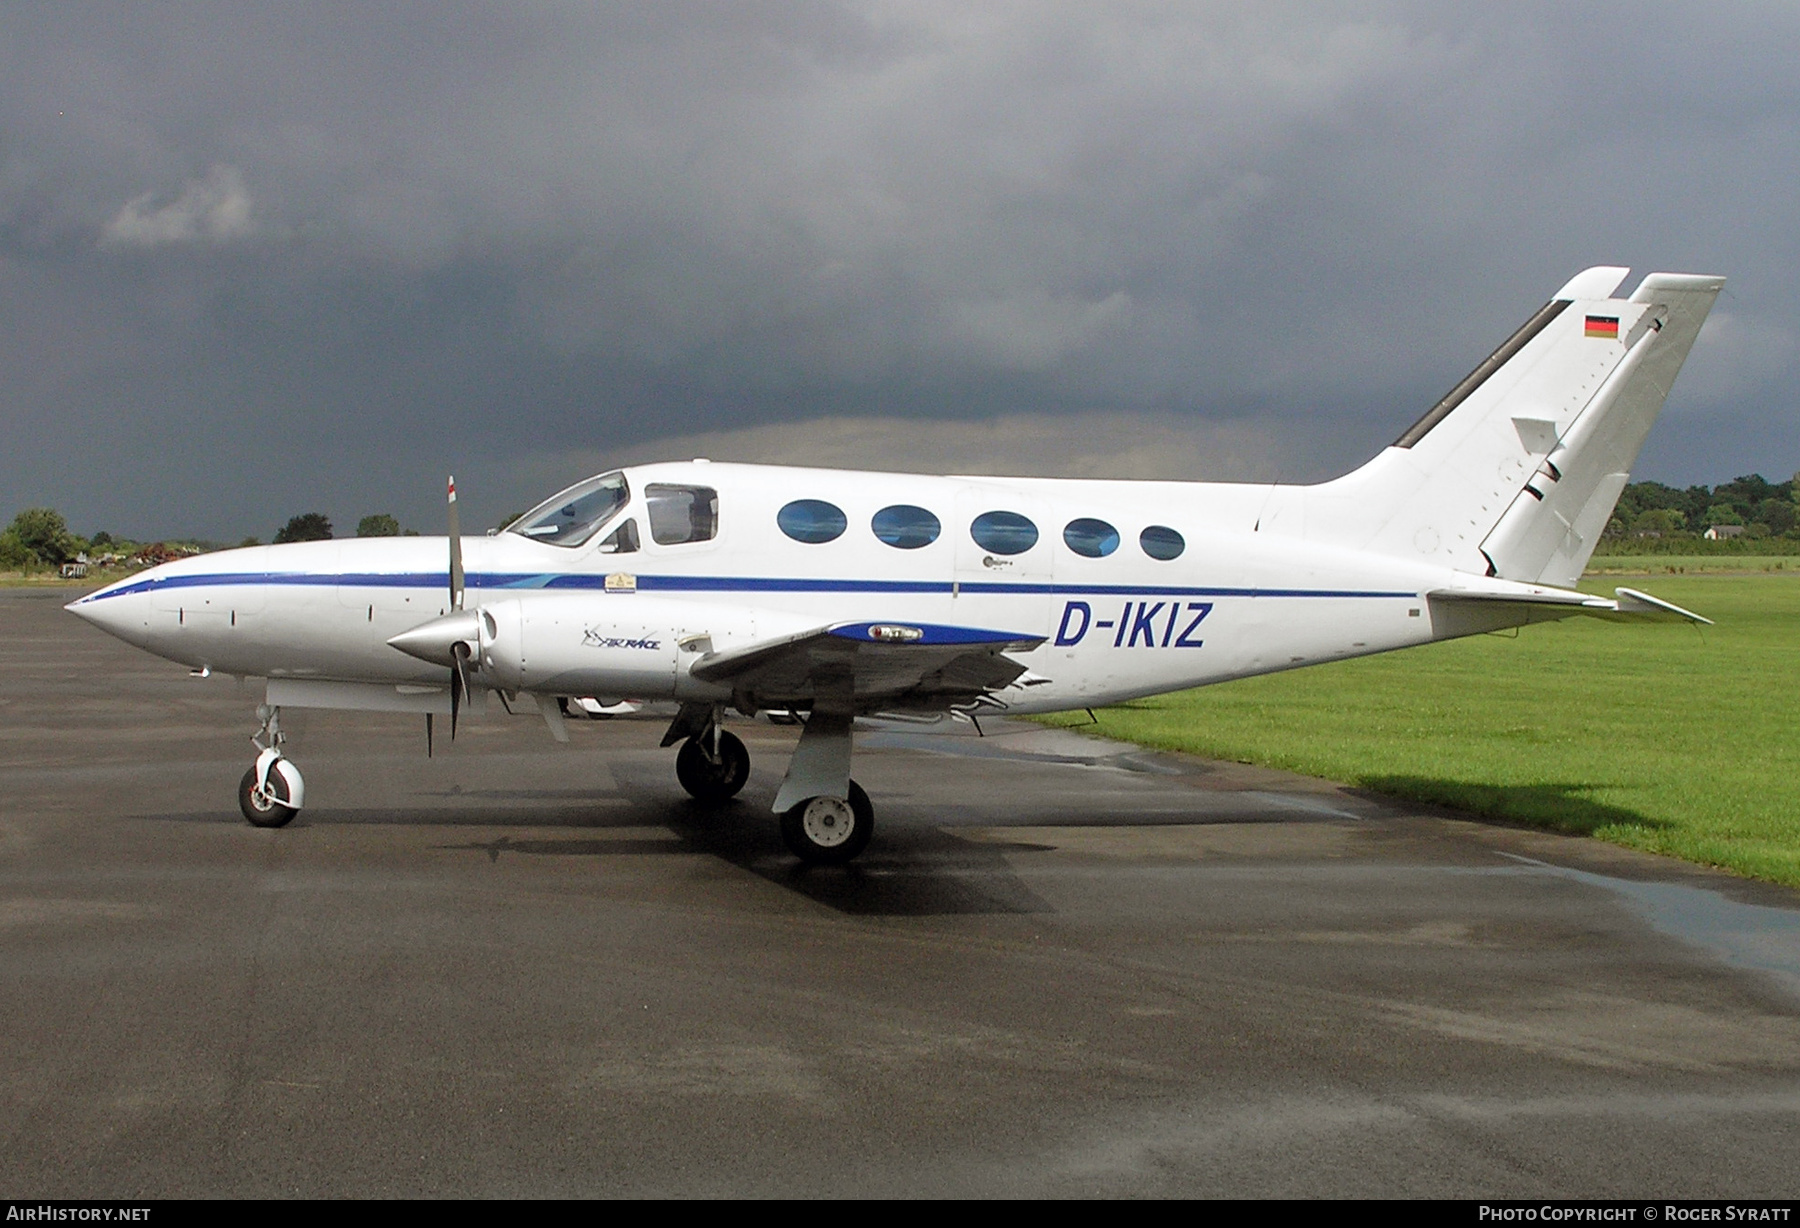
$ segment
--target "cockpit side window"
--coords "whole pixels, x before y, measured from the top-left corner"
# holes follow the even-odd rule
[[[616,472],[589,479],[562,492],[517,520],[506,531],[534,540],[566,547],[579,546],[587,541],[607,523],[628,500],[629,490],[623,474]]]
[[[658,545],[673,545],[707,541],[716,537],[718,526],[718,499],[716,490],[705,487],[668,484],[650,484],[645,488],[646,508],[652,538]]]
[[[620,554],[636,552],[641,547],[635,518],[627,518],[604,539],[597,548],[597,552],[603,554]]]

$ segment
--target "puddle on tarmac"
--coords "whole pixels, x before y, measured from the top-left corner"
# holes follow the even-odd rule
[[[1553,865],[1513,854],[1504,854],[1541,872],[1599,887],[1625,898],[1662,932],[1713,952],[1730,965],[1771,975],[1792,995],[1800,999],[1800,911],[1733,901],[1719,892],[1678,884],[1628,880]]]

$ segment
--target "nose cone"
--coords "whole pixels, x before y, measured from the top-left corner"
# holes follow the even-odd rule
[[[480,614],[474,610],[461,610],[439,617],[386,640],[390,646],[424,661],[447,666],[455,666],[453,645],[459,642],[478,644],[480,635]]]
[[[145,628],[143,612],[148,599],[147,590],[156,583],[163,568],[159,567],[116,582],[67,604],[64,608],[105,631],[129,642],[138,643]]]
[[[102,625],[100,611],[91,604],[91,597],[84,597],[65,605],[65,610],[75,614],[96,625]]]

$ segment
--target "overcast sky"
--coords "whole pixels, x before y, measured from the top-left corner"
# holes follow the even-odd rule
[[[1189,4],[749,3],[305,5],[234,0],[221,5],[0,4],[0,513],[50,503],[80,532],[266,538],[292,513],[322,509],[346,532],[368,511],[437,530],[443,473],[454,470],[476,523],[522,508],[562,482],[627,459],[688,455],[892,467],[1316,480],[1349,469],[1388,442],[1581,267],[1603,263],[1731,278],[1636,474],[1682,484],[1799,470],[1800,7],[1789,4]]]

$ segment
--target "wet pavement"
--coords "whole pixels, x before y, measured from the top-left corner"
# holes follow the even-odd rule
[[[235,809],[258,694],[149,658],[63,613],[56,593],[0,591],[0,1187],[15,1197],[247,1195],[1154,1195],[1785,1196],[1800,1170],[1800,894],[1586,841],[1458,819],[1279,773],[1162,755],[1023,724],[883,729],[861,738],[856,771],[878,808],[876,841],[848,870],[802,869],[783,851],[769,807],[796,731],[743,722],[754,773],[740,803],[712,812],[686,802],[655,724],[576,721],[559,747],[536,718],[490,713],[427,761],[417,717],[292,713],[290,751],[306,773],[309,809],[286,830],[252,830]]]

